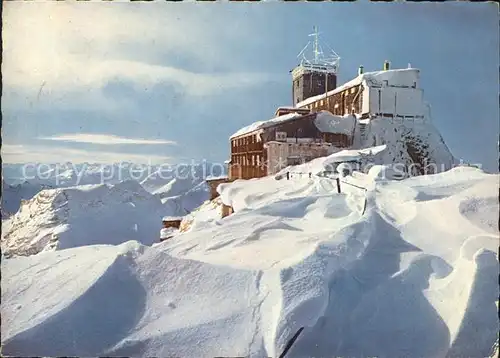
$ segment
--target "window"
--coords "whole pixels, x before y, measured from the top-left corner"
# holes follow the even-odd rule
[[[355,93],[355,88],[354,87],[352,88],[351,89],[350,93],[353,94]]]
[[[277,130],[276,135],[276,140],[279,141],[286,141],[287,137],[287,133],[285,132],[278,132]]]
[[[320,100],[320,106],[323,106],[324,102],[324,100]]]
[[[287,157],[287,165],[298,165],[302,164],[302,161],[300,157],[296,156],[289,156],[291,157]]]

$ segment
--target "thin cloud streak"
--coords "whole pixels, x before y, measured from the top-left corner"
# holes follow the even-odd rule
[[[71,162],[75,164],[83,163],[110,164],[124,162],[130,162],[138,164],[170,164],[171,158],[166,156],[133,154],[108,151],[98,151],[100,152],[63,148],[56,150],[52,147],[28,145],[3,144],[1,150],[2,161],[5,163],[19,164],[36,163],[64,163]]]
[[[65,134],[56,136],[48,137],[42,137],[36,138],[41,140],[58,141],[66,142],[81,143],[105,145],[120,145],[124,144],[141,145],[160,145],[158,144],[167,145],[177,145],[177,142],[170,140],[156,140],[137,138],[130,138],[122,137],[114,135],[98,134],[93,134],[77,133],[75,134]]]

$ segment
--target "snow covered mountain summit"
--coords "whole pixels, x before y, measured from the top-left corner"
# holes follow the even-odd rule
[[[2,250],[4,255],[29,255],[48,250],[58,250],[87,245],[104,244],[117,244],[131,240],[136,240],[146,245],[150,245],[157,240],[158,234],[161,227],[161,217],[166,213],[159,197],[149,193],[136,181],[129,180],[118,184],[86,185],[75,187],[43,190],[31,199],[23,203],[19,211],[8,220],[3,223],[2,234]]]

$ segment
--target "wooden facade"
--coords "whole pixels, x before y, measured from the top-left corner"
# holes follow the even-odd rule
[[[180,226],[182,219],[181,217],[166,217],[162,219],[163,228],[174,228],[178,229]]]
[[[325,96],[313,102],[302,105],[298,108],[304,108],[313,111],[327,110],[328,111],[335,115],[342,116],[348,114],[361,113],[362,107],[363,86],[361,84],[350,87],[327,96]]]
[[[257,132],[251,132],[251,133],[231,139],[231,158],[229,166],[229,180],[240,179],[246,179],[260,177],[267,175],[265,164],[267,160],[266,152],[264,149],[264,144],[260,136]]]
[[[309,143],[326,143],[339,148],[345,148],[351,144],[351,138],[345,134],[335,133],[325,133],[320,131],[314,123],[317,113],[311,113],[297,117],[271,125],[265,128],[256,130],[236,137],[231,138],[231,158],[229,168],[229,180],[256,178],[266,176],[274,171],[268,167],[270,161],[268,157],[269,153],[265,145],[266,143],[275,141],[287,143],[302,144],[306,153],[310,148]]]

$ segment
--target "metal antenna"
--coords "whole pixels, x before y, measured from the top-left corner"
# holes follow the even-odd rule
[[[297,58],[300,58],[304,53],[304,52],[310,44],[310,41],[309,41],[300,52],[297,56]]]
[[[337,53],[330,48],[327,44],[320,44],[319,37],[320,33],[317,26],[313,26],[313,33],[309,34],[308,37],[313,37],[312,41],[309,41],[306,45],[300,52],[297,57],[300,62],[298,67],[294,70],[297,75],[301,70],[308,69],[313,71],[331,73],[338,73],[340,58]],[[311,58],[307,53],[308,49],[312,52]],[[310,44],[312,48],[309,48]]]
[[[318,63],[320,51],[319,50],[319,34],[318,30],[316,26],[313,26],[313,31],[315,31],[311,34],[308,35],[314,37],[314,51],[313,49],[314,57],[314,63],[316,64]]]

